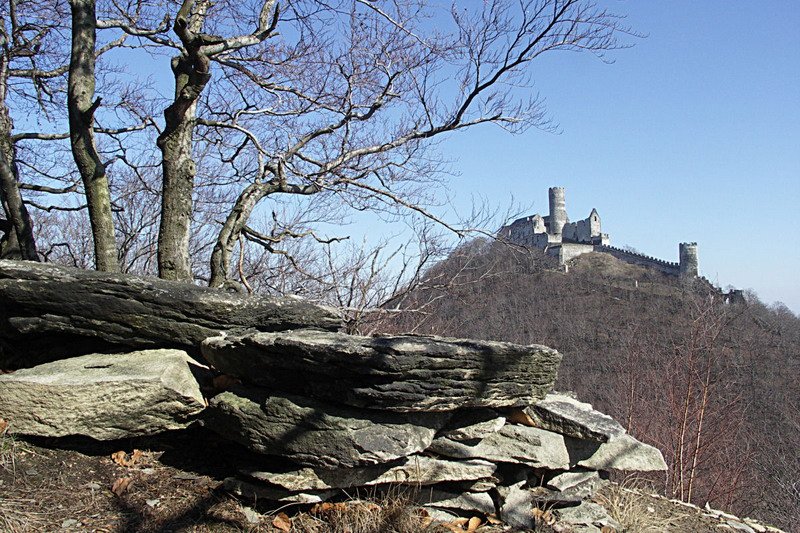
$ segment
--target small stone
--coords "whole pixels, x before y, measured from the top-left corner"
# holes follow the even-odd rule
[[[756,533],[754,529],[748,525],[742,522],[735,520],[728,520],[724,523],[736,531],[744,533]]]
[[[246,521],[250,524],[259,524],[261,520],[261,516],[258,512],[247,506],[243,506],[241,510],[245,517]]]
[[[149,499],[145,500],[146,503],[149,507],[154,508],[160,503],[160,499],[158,498],[154,498],[156,499]]]
[[[78,520],[72,519],[66,519],[62,522],[61,527],[63,529],[67,529],[67,530],[79,527],[81,524]]]
[[[490,495],[484,492],[480,493],[455,493],[434,489],[429,490],[421,490],[419,498],[420,502],[426,507],[431,507],[464,511],[471,511],[484,514],[490,514],[495,512],[495,508],[494,503]]]
[[[94,482],[90,482],[85,485],[85,487],[93,491],[95,490],[99,490],[102,488],[100,484]]]
[[[223,480],[223,486],[224,489],[236,495],[256,501],[261,500],[265,500],[275,502],[308,504],[320,503],[325,501],[339,492],[335,490],[323,491],[311,491],[303,493],[290,492],[276,487],[271,487],[261,484],[252,483],[235,478],[230,477]]]
[[[562,491],[575,486],[588,482],[599,480],[599,475],[596,471],[588,470],[578,470],[565,472],[554,477],[547,482],[546,486],[555,490]]]
[[[559,521],[568,523],[572,525],[581,526],[581,525],[598,527],[609,526],[618,530],[622,530],[621,525],[608,515],[607,510],[601,505],[591,502],[584,502],[577,506],[561,508],[553,511]]]

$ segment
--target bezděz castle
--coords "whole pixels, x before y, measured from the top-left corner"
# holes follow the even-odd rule
[[[536,214],[521,218],[500,229],[497,237],[515,244],[543,249],[547,254],[558,258],[561,265],[582,254],[593,252],[607,253],[625,262],[655,269],[665,274],[686,279],[696,278],[699,274],[698,267],[697,243],[679,243],[679,263],[669,262],[632,251],[611,246],[609,235],[602,232],[600,215],[594,208],[586,219],[570,222],[566,210],[564,187],[550,187],[549,192],[549,215]]]

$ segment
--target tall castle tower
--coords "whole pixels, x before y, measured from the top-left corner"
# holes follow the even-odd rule
[[[550,233],[553,235],[562,235],[564,225],[567,223],[567,214],[565,204],[565,189],[562,187],[551,187],[549,190],[549,211]]]
[[[681,278],[691,278],[696,277],[699,275],[697,242],[692,242],[688,243],[679,243],[679,274]]]

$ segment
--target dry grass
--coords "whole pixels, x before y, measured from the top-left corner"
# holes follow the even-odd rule
[[[593,498],[596,502],[605,507],[611,517],[622,525],[625,532],[644,533],[661,533],[673,531],[681,531],[679,523],[690,515],[682,515],[674,509],[665,514],[662,509],[655,505],[653,498],[649,496],[652,491],[646,482],[637,478],[627,478],[620,483],[611,483],[598,492]]]
[[[349,501],[335,504],[320,504],[312,508],[310,512],[297,515],[292,521],[292,532],[305,533],[409,533],[450,531],[432,523],[423,510],[419,507],[410,494],[392,489],[389,493],[378,496],[374,495],[366,499],[353,499]]]

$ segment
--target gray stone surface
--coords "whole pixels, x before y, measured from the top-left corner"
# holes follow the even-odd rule
[[[491,477],[497,468],[490,462],[480,460],[450,461],[419,455],[414,455],[390,464],[377,465],[337,469],[309,468],[277,473],[262,471],[253,468],[240,470],[244,475],[293,491],[321,490],[337,488],[345,488],[391,484],[407,484],[425,486],[445,482],[484,480]]]
[[[593,483],[600,480],[600,476],[596,471],[579,469],[581,470],[569,471],[557,475],[545,483],[546,486],[552,489],[562,491],[572,487],[586,483]]]
[[[336,495],[340,491],[332,490],[325,491],[291,492],[257,483],[253,483],[233,477],[229,477],[223,480],[223,488],[229,492],[241,497],[251,500],[264,500],[276,502],[307,504],[311,504],[323,502]]]
[[[550,393],[542,400],[533,405],[526,408],[525,412],[531,417],[538,427],[579,439],[607,442],[610,438],[624,434],[624,428],[611,417],[593,409],[591,404],[581,402],[565,394],[557,393]]]
[[[613,527],[619,531],[623,530],[619,523],[609,516],[608,513],[604,507],[593,502],[584,502],[577,506],[561,508],[553,511],[554,514],[560,522],[575,525],[586,525],[598,527],[607,526]]]
[[[189,283],[168,281],[155,278],[81,270],[52,264],[1,260],[0,268],[0,368],[30,367],[43,362],[94,352],[106,352],[111,347],[134,349],[173,347],[198,355],[201,341],[222,331],[239,328],[271,331],[303,327],[338,329],[342,322],[335,311],[295,298],[279,298],[234,294]]]
[[[502,416],[498,416],[496,412],[490,409],[480,409],[454,413],[450,422],[437,436],[447,438],[456,441],[461,441],[481,439],[500,430],[506,424],[506,418]]]
[[[573,439],[567,439],[567,445],[570,455],[576,460],[578,465],[587,468],[597,470],[645,471],[664,471],[667,467],[660,451],[655,447],[642,443],[629,435],[624,434],[601,444]]]
[[[433,507],[437,508],[473,512],[485,514],[491,514],[495,513],[495,506],[492,498],[487,492],[471,493],[456,493],[434,489],[428,490],[424,489],[420,491],[418,499],[425,507]]]
[[[436,438],[427,450],[444,456],[456,458],[479,458],[497,462],[518,463],[539,468],[558,469],[570,469],[570,457],[562,435],[537,428],[518,425],[506,425],[497,432],[490,435],[475,444],[455,441],[445,438]]]
[[[430,445],[436,431],[447,421],[447,414],[431,413],[384,413],[323,403],[297,397],[266,396],[263,391],[243,388],[219,394],[211,400],[205,418],[208,427],[222,436],[238,442],[257,452],[285,457],[305,466],[344,467],[384,463],[422,451]]]
[[[322,400],[379,410],[406,411],[450,411],[460,408],[517,406],[535,403],[551,390],[561,358],[555,350],[539,345],[522,346],[509,343],[415,336],[362,337],[315,330],[296,330],[278,333],[230,334],[207,339],[202,346],[203,356],[220,370],[258,385]]]
[[[497,489],[500,501],[499,517],[502,522],[513,527],[529,530],[536,527],[533,512],[533,496],[530,491],[525,486],[526,482],[521,481],[509,487],[498,486]]]
[[[10,431],[23,434],[52,437],[83,435],[99,440],[106,440],[152,434],[187,427],[205,407],[205,402],[193,373],[205,369],[181,350],[147,350],[122,354],[94,354],[50,363],[0,376],[0,417],[10,421]]]

